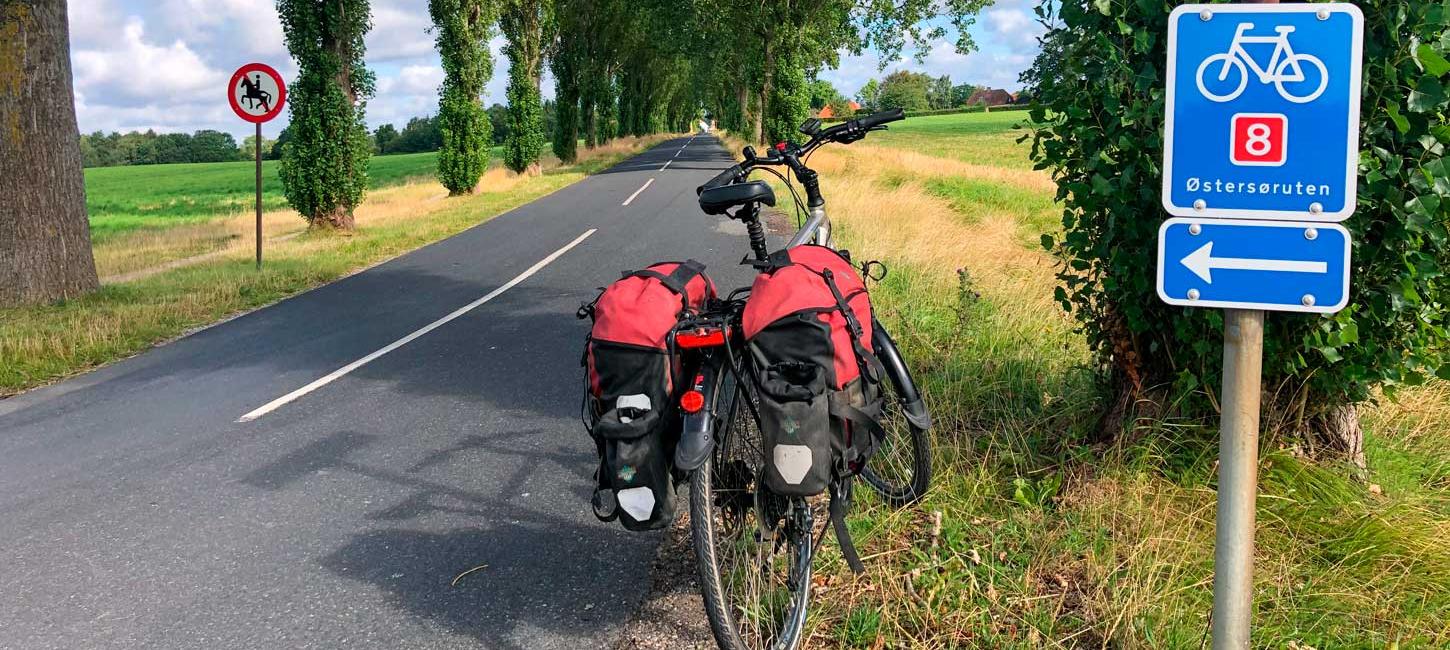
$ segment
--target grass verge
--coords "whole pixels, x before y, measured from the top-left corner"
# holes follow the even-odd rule
[[[218,254],[198,263],[170,269],[129,282],[110,284],[84,298],[46,305],[0,309],[0,396],[14,394],[132,354],[201,326],[278,300],[461,231],[577,181],[667,137],[657,137],[621,140],[582,154],[580,163],[569,167],[550,166],[541,177],[521,177],[500,169],[490,169],[475,195],[450,199],[437,183],[412,183],[374,191],[357,211],[357,232],[349,236],[300,230],[301,220],[294,212],[280,210],[267,213],[265,223],[269,235],[291,232],[291,238],[275,237],[268,243],[263,271],[254,270],[249,225],[234,219],[215,228],[234,235],[218,239],[206,224],[191,224],[97,244],[98,267],[115,270],[174,257],[181,251],[212,250]]]
[[[863,495],[850,523],[869,573],[852,577],[829,543],[822,550],[810,623],[810,647],[881,648],[1204,648],[1210,626],[1216,432],[1198,422],[1157,421],[1107,444],[1091,436],[1102,399],[1087,349],[1053,299],[1053,261],[1035,245],[1040,233],[1058,228],[1053,184],[1027,164],[1024,147],[1003,162],[1011,123],[986,124],[987,116],[950,115],[909,120],[855,145],[823,149],[813,158],[841,244],[859,259],[881,259],[892,271],[873,291],[873,302],[906,354],[933,410],[936,477],[931,493],[913,509],[890,511]],[[1352,480],[1346,468],[1312,462],[1273,445],[1262,450],[1257,535],[1255,645],[1278,648],[1429,648],[1450,645],[1450,427],[1450,386],[1438,383],[1363,410],[1371,474],[1368,482]],[[939,133],[934,145],[916,134]]]

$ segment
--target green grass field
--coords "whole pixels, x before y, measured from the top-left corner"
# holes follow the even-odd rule
[[[87,200],[93,240],[99,243],[118,234],[146,227],[164,227],[202,221],[253,209],[255,193],[255,165],[251,162],[227,162],[90,168],[85,170]],[[373,189],[401,184],[411,179],[431,177],[436,169],[437,152],[372,157],[369,169]],[[263,161],[263,209],[279,209],[287,206],[278,176],[278,161]]]
[[[1016,169],[1030,169],[1032,165],[1028,158],[1029,144],[1016,142],[1027,132],[1017,127],[1028,118],[1028,111],[1011,110],[986,113],[966,113],[918,117],[891,124],[886,132],[872,134],[867,141],[871,144],[910,150],[933,156],[955,159],[970,163]]]

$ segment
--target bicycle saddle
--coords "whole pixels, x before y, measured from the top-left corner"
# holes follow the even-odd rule
[[[754,203],[763,203],[768,206],[776,206],[775,194],[768,184],[762,181],[751,181],[751,182],[723,185],[702,190],[698,199],[701,208],[706,214],[715,215],[724,214],[728,209]]]

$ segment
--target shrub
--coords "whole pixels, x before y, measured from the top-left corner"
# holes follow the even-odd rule
[[[1158,0],[1098,0],[1048,3],[1037,14],[1051,24],[1038,59],[1023,79],[1034,88],[1032,150],[1038,168],[1051,171],[1064,207],[1061,235],[1043,235],[1043,245],[1060,259],[1058,300],[1074,315],[1123,400],[1139,396],[1147,389],[1169,386],[1200,396],[1186,402],[1190,411],[1205,413],[1209,403],[1198,386],[1217,386],[1221,370],[1221,312],[1168,307],[1155,298],[1156,231],[1164,217],[1159,204],[1167,17],[1174,5]],[[1447,61],[1446,6],[1426,0],[1369,0],[1358,3],[1366,16],[1358,212],[1345,224],[1354,235],[1353,284],[1350,306],[1331,317],[1274,313],[1266,326],[1264,377],[1274,396],[1265,406],[1297,427],[1321,431],[1330,426],[1329,412],[1373,397],[1375,388],[1418,384],[1437,371],[1448,378],[1446,305],[1450,292],[1443,270],[1450,266],[1450,170],[1443,156],[1450,130],[1445,124]]]

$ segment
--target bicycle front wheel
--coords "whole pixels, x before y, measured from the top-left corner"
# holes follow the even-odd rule
[[[915,394],[914,384],[898,349],[883,329],[882,335],[875,340],[876,352],[885,362],[886,380],[881,383],[883,394],[883,410],[881,421],[885,434],[876,452],[867,462],[860,477],[892,507],[902,507],[918,500],[929,488],[932,473],[930,439],[927,431],[914,423],[907,417],[902,395]]]
[[[806,617],[811,577],[813,515],[805,500],[777,496],[764,489],[759,480],[764,459],[760,429],[745,401],[752,398],[752,391],[727,380],[720,393],[717,445],[709,460],[692,474],[691,529],[705,605],[714,636],[722,650],[792,650],[799,644]]]

